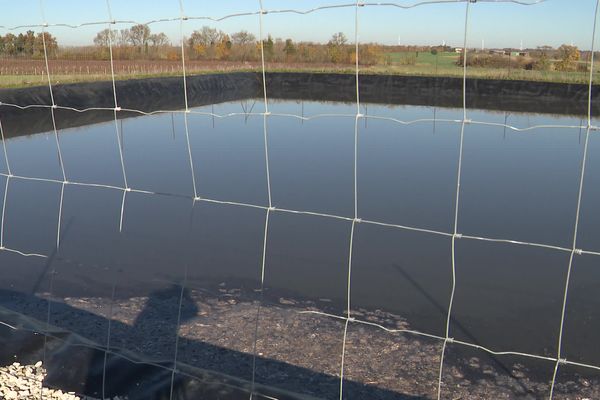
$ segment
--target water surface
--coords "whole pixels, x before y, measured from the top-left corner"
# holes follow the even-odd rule
[[[305,211],[352,218],[354,213],[355,104],[272,101],[266,124],[272,204],[276,210],[270,213],[264,275],[264,296],[260,297],[266,207],[268,203],[263,115],[215,116],[191,114],[187,115],[197,197],[261,206],[257,207],[195,201],[183,113],[163,114],[118,120],[119,136],[114,121],[62,130],[58,121],[61,149],[68,181],[124,187],[117,140],[122,144],[128,186],[152,193],[126,192],[112,188],[65,184],[60,223],[60,248],[56,248],[61,183],[49,182],[0,177],[0,187],[7,187],[3,241],[7,248],[50,256],[32,259],[1,251],[2,291],[60,299],[84,297],[111,299],[147,298],[180,287],[215,292],[234,288],[265,304],[295,304],[299,312],[306,306],[342,316],[347,302],[350,220],[289,213],[277,209]],[[519,132],[500,126],[465,124],[457,232],[465,235],[572,247],[581,166],[586,132],[579,128],[541,128]],[[462,110],[409,106],[366,105],[362,106],[366,115],[404,120],[437,119],[409,124],[374,117],[358,120],[357,163],[357,206],[360,219],[448,233],[453,232],[461,124]],[[515,351],[555,357],[569,253],[553,249],[462,238],[456,243],[456,288],[449,336],[500,351]],[[357,316],[380,312],[400,317],[414,330],[444,336],[452,282],[451,241],[450,236],[359,222],[355,230],[350,288],[351,307]],[[600,352],[595,344],[600,325],[597,313],[600,272],[598,255],[575,255],[565,325],[563,358],[600,366]],[[53,131],[6,140],[12,175],[63,180]],[[600,136],[594,131],[590,135],[577,242],[578,249],[600,252]],[[470,110],[469,119],[525,127],[537,125],[581,125],[579,117],[518,114]],[[195,109],[220,114],[263,111],[260,100],[251,99]],[[338,114],[305,120],[279,114],[303,115]],[[53,325],[75,329],[59,315],[51,321]],[[524,358],[519,361],[544,374],[548,372]],[[44,320],[44,312],[30,311],[32,315]],[[177,315],[177,301],[167,313]],[[381,322],[392,329],[397,321]],[[104,342],[105,333],[91,339]],[[7,173],[3,154],[0,168]],[[240,344],[242,352],[252,351]]]

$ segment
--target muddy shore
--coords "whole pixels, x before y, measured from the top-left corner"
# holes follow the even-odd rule
[[[177,349],[177,370],[187,371],[181,382],[183,392],[219,390],[224,394],[215,398],[243,398],[249,389],[254,365],[256,383],[263,394],[282,399],[319,399],[338,398],[344,321],[312,313],[321,310],[314,302],[282,297],[274,301],[263,301],[259,309],[257,299],[239,288],[222,287],[219,291],[185,290],[166,291],[152,297],[138,297],[114,299],[92,297],[88,298],[29,297],[16,294],[3,296],[2,303],[5,308],[21,316],[46,313],[49,303],[51,310],[51,338],[48,342],[48,382],[52,387],[98,397],[104,359],[102,350],[106,345],[108,321],[111,320],[110,347],[112,354],[129,354],[137,360],[165,368],[139,370],[139,364],[126,363],[118,359],[107,363],[107,385],[111,396],[126,396],[130,398],[161,398],[155,394],[171,385],[171,370]],[[442,341],[411,334],[390,332],[375,326],[354,322],[348,328],[344,368],[344,399],[372,398],[386,400],[436,398]],[[444,399],[492,398],[497,399],[540,399],[548,397],[553,366],[551,362],[531,363],[528,359],[509,357],[493,357],[483,352],[475,352],[458,345],[449,345],[446,352],[442,390]],[[557,399],[600,399],[600,382],[588,376],[572,373],[560,375],[554,392]],[[377,310],[361,310],[356,311],[355,319],[407,330],[410,326],[402,317]],[[8,344],[0,354],[0,359],[5,360],[13,348],[22,361],[39,356],[40,346],[31,346],[32,340],[27,338],[28,349],[11,344],[11,339],[3,338]],[[80,341],[96,347],[96,353],[85,357],[85,351],[75,349]],[[125,385],[114,377],[123,374],[131,382],[153,382],[149,387],[145,384]],[[181,300],[181,314],[172,313]],[[13,339],[19,344],[18,333],[13,332]],[[256,365],[253,356],[256,336]],[[260,322],[256,331],[257,314]]]

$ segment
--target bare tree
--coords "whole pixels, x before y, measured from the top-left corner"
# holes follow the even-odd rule
[[[98,32],[93,40],[95,45],[104,47],[108,47],[111,42],[116,45],[118,33],[116,30],[105,29],[99,32]]]
[[[256,41],[256,37],[251,33],[248,32],[244,30],[242,30],[231,35],[231,40],[234,45],[246,45],[248,44]]]
[[[194,31],[188,40],[188,44],[192,47],[199,45],[206,47],[209,47],[217,45],[225,35],[225,33],[221,31],[207,26],[204,26],[199,30]]]
[[[146,25],[142,24],[138,24],[130,28],[130,41],[132,45],[137,46],[141,49],[145,48],[147,46],[150,35],[150,28]]]
[[[148,40],[153,47],[161,47],[166,46],[170,44],[170,42],[166,34],[162,32],[161,32],[157,34],[151,34],[148,38]]]
[[[123,46],[125,46],[131,44],[131,39],[130,30],[128,29],[121,29],[118,34],[117,41],[118,45]]]
[[[340,46],[347,44],[347,39],[344,33],[343,32],[340,32],[333,34],[329,42],[328,43],[329,45]]]

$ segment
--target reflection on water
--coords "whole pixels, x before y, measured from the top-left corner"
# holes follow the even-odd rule
[[[343,316],[347,305],[350,220],[285,212],[292,209],[352,218],[354,210],[354,104],[281,101],[270,105],[273,114],[345,114],[305,120],[272,114],[267,122],[272,202],[263,272],[263,244],[267,198],[263,116],[244,114],[257,111],[250,100],[199,108],[217,114],[242,113],[225,118],[194,114],[187,115],[198,197],[251,204],[259,208],[194,200],[183,113],[120,119],[120,137],[129,187],[155,194],[65,184],[60,220],[60,248],[56,248],[61,184],[0,176],[0,187],[7,187],[3,243],[8,248],[43,254],[49,258],[29,258],[1,251],[0,306],[89,339],[103,348],[127,351],[167,367],[196,368],[240,380],[227,398],[244,398],[253,379],[260,391],[284,399],[294,393],[323,398],[338,398],[345,321],[306,311]],[[444,337],[451,287],[451,237],[360,222],[355,227],[350,294],[351,316],[380,326],[350,323],[347,330],[344,398],[435,398],[441,341],[381,329],[410,329]],[[583,145],[580,128],[541,128],[519,133],[501,126],[469,124],[465,127],[458,232],[463,234],[571,247]],[[453,230],[457,166],[461,125],[447,120],[460,119],[463,110],[369,104],[364,113],[403,120],[438,119],[405,125],[385,119],[365,118],[358,123],[357,186],[358,217],[367,220],[444,232]],[[456,290],[449,336],[492,349],[555,356],[569,253],[552,249],[465,239],[456,244]],[[455,344],[448,347],[444,381],[445,395],[482,396],[543,396],[548,393],[553,363],[520,357],[497,357]],[[600,365],[600,352],[595,344],[600,322],[597,316],[600,273],[597,256],[581,255],[574,260],[565,327],[563,356],[572,361]],[[68,181],[124,186],[113,121],[59,131]],[[12,174],[62,180],[56,145],[50,132],[6,140]],[[591,132],[577,247],[600,252],[600,136]],[[580,118],[472,111],[470,119],[524,127],[540,124],[581,125]],[[594,396],[591,371],[560,367],[558,393],[577,392]],[[74,390],[95,392],[91,373],[73,380]],[[111,372],[104,377],[115,393],[126,384]]]

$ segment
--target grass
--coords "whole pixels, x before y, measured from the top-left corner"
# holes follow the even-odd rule
[[[378,73],[385,73],[382,71],[388,71],[393,74],[429,76],[463,77],[463,67],[456,64],[460,54],[452,52],[441,52],[435,55],[428,52],[420,52],[418,56],[413,52],[402,52],[400,53],[387,53],[391,64],[387,66],[376,66],[371,68]],[[589,83],[589,72],[540,71],[519,69],[497,68],[467,67],[467,78],[536,81],[566,83]],[[600,66],[596,65],[594,74],[600,71]]]
[[[393,52],[385,54],[393,64],[405,64],[409,61],[414,61],[416,66],[424,68],[435,68],[436,64],[440,68],[459,67],[455,64],[458,61],[459,55],[453,52],[441,52],[435,55],[434,55],[429,52],[419,52],[417,57],[415,52]]]
[[[388,65],[360,66],[360,73],[369,74],[419,76],[463,77],[463,68],[456,64],[459,56],[457,53],[443,52],[434,55],[429,52],[420,52],[417,57],[415,52],[387,53]],[[538,71],[519,69],[467,67],[467,78],[513,80],[571,83],[589,83],[589,72]],[[353,65],[339,65],[313,66],[306,64],[301,66],[295,65],[275,64],[266,66],[269,72],[284,72],[343,73],[354,74],[355,70]],[[15,88],[48,85],[46,75],[6,75],[0,75],[0,88]],[[69,83],[111,80],[111,76],[107,74],[66,74],[52,76],[52,85]],[[230,69],[206,69],[195,71],[188,71],[188,75],[194,75],[250,71],[262,71],[257,66],[240,66]],[[180,72],[118,74],[115,79],[120,80],[156,77],[181,76]]]

